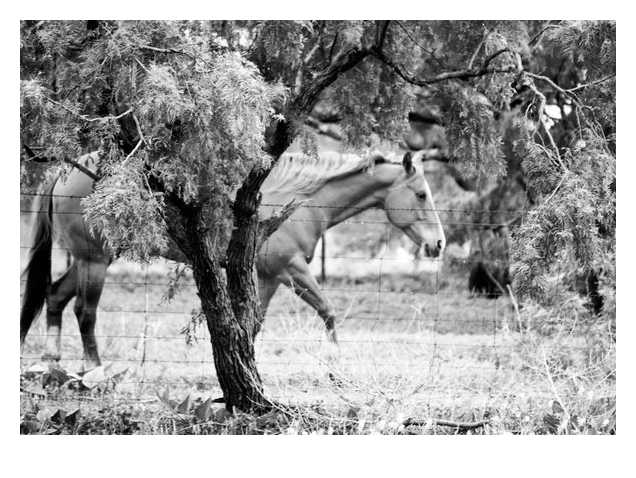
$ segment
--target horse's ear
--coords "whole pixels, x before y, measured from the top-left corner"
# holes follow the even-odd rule
[[[414,170],[412,162],[412,155],[410,151],[404,155],[403,162],[403,164],[404,168],[408,175],[413,174]]]

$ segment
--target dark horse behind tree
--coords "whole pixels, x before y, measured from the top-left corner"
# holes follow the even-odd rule
[[[265,219],[293,199],[306,201],[262,246],[257,258],[260,303],[263,317],[271,299],[280,284],[286,285],[317,311],[324,321],[330,341],[337,345],[334,311],[308,267],[319,239],[327,229],[369,208],[376,207],[384,209],[390,222],[400,229],[430,257],[438,257],[445,246],[445,238],[429,187],[421,169],[414,166],[414,159],[420,159],[420,153],[407,153],[401,163],[391,162],[378,153],[367,158],[326,152],[318,160],[299,154],[286,154],[281,157],[262,188],[263,197],[260,215]],[[94,333],[97,307],[103,288],[106,272],[113,259],[101,237],[91,234],[85,220],[82,199],[92,193],[93,179],[75,168],[66,179],[59,178],[45,188],[37,200],[33,245],[25,271],[26,280],[21,309],[20,336],[22,345],[32,323],[46,303],[47,333],[44,360],[60,360],[62,313],[67,304],[75,297],[74,311],[78,321],[84,349],[84,360],[86,369],[101,365]],[[51,253],[54,231],[72,256],[72,263],[66,272],[53,283],[51,277]],[[80,159],[81,164],[95,171],[99,155],[94,152]],[[174,260],[183,259],[174,250],[161,251],[164,257]]]

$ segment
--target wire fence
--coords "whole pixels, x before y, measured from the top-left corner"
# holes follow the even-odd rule
[[[375,215],[348,219],[330,231],[326,248],[317,248],[314,262],[325,266],[311,270],[323,278],[320,287],[336,311],[339,351],[334,351],[324,332],[323,323],[316,311],[290,290],[281,286],[271,302],[255,344],[258,365],[268,396],[293,403],[320,403],[381,402],[393,407],[397,402],[408,409],[474,410],[555,399],[567,379],[558,369],[565,363],[576,364],[579,370],[588,370],[599,364],[590,360],[591,349],[580,311],[573,299],[561,300],[558,276],[554,282],[554,306],[551,310],[528,305],[520,310],[512,291],[501,282],[502,294],[479,294],[468,289],[469,275],[479,263],[502,271],[508,263],[505,257],[474,256],[459,248],[431,259],[414,255],[387,220]],[[95,334],[105,370],[101,386],[92,386],[62,394],[47,393],[47,400],[78,404],[151,402],[167,386],[182,396],[189,393],[220,394],[207,328],[196,320],[199,303],[193,278],[188,274],[179,283],[179,294],[171,300],[166,299],[167,276],[174,266],[168,262],[139,265],[117,261],[110,266],[97,312]],[[81,336],[72,304],[64,310],[61,331],[46,329],[45,311],[29,332],[21,352],[22,377],[33,375],[46,352],[61,342],[60,368],[80,384],[84,357]],[[437,208],[443,229],[463,227],[471,231],[493,231],[529,214],[524,210],[470,210]],[[25,191],[21,214],[21,271],[25,268],[32,245],[27,218],[38,212],[28,203],[33,194]],[[56,240],[51,252],[53,281],[62,274],[82,248],[71,250]],[[370,249],[352,244],[360,236],[369,237]],[[335,373],[340,379],[338,385],[328,378]],[[54,222],[63,212],[53,211]],[[21,275],[22,290],[27,279]],[[613,361],[609,354],[602,360]]]

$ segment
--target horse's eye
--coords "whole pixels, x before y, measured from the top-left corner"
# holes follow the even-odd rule
[[[427,196],[425,192],[416,192],[417,199],[418,198],[422,200],[425,200]]]

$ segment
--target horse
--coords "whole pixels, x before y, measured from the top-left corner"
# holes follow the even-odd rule
[[[281,206],[295,200],[305,201],[261,247],[256,260],[262,321],[272,298],[281,283],[290,288],[316,311],[324,322],[329,342],[338,349],[335,312],[309,268],[318,241],[326,230],[367,209],[374,207],[384,209],[390,222],[405,233],[428,257],[438,257],[445,247],[445,237],[434,203],[430,188],[421,170],[414,165],[420,154],[407,152],[401,162],[392,162],[379,152],[363,158],[352,154],[324,153],[317,159],[301,154],[287,153],[280,157],[261,188],[262,200],[259,213],[261,220],[269,217]],[[42,360],[59,361],[61,357],[61,330],[63,309],[75,297],[74,311],[77,318],[83,345],[84,366],[87,370],[101,365],[95,334],[96,313],[107,270],[113,259],[99,234],[93,234],[84,219],[84,210],[81,200],[92,192],[93,179],[78,169],[73,169],[65,179],[57,178],[45,188],[36,199],[36,215],[33,227],[34,243],[30,251],[28,263],[23,273],[26,277],[20,320],[20,337],[22,346],[32,323],[46,303],[47,332]],[[51,283],[51,252],[54,233],[70,252],[72,263],[59,279]],[[95,152],[79,159],[90,170],[96,170],[99,154]],[[173,251],[165,251],[161,254],[168,259],[182,259]],[[260,328],[260,322],[256,327],[255,336]]]

